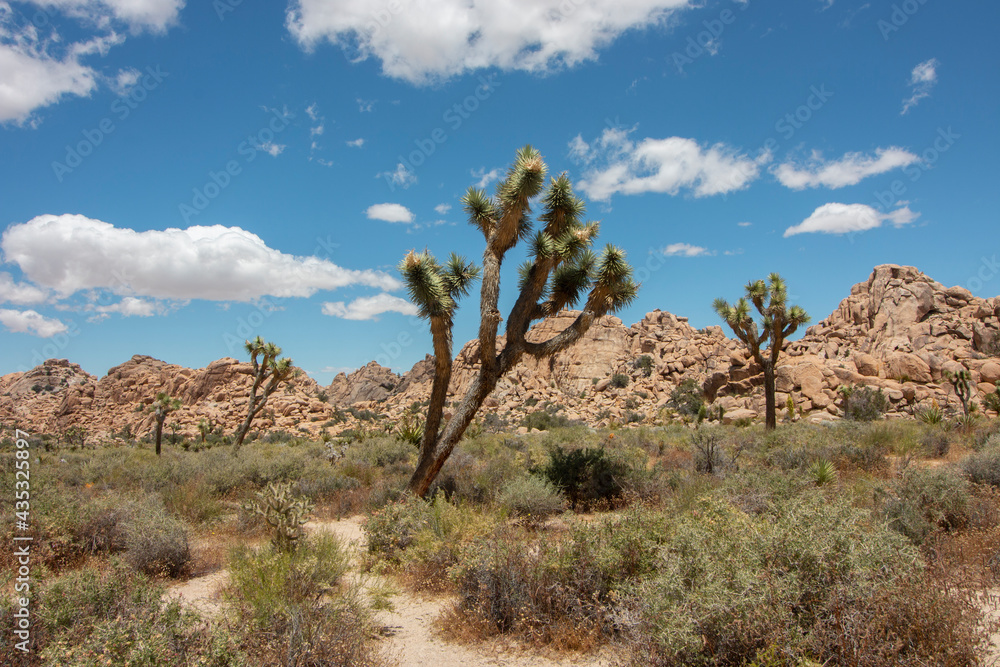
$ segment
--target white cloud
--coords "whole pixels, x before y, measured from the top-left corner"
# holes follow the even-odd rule
[[[377,319],[378,315],[388,312],[395,312],[407,315],[418,315],[417,307],[405,299],[383,293],[370,297],[364,297],[356,299],[347,304],[343,302],[325,302],[322,307],[322,314],[350,320],[368,320]]]
[[[73,17],[99,26],[103,26],[115,21],[126,24],[134,31],[145,29],[160,34],[176,23],[181,9],[185,6],[185,0],[31,0],[32,4],[42,7],[60,10]]]
[[[383,178],[393,186],[399,186],[405,189],[411,185],[416,183],[418,179],[414,173],[408,169],[406,165],[402,163],[398,163],[394,171],[381,172],[376,174],[376,178]]]
[[[366,211],[366,214],[369,219],[380,220],[393,223],[412,223],[414,220],[414,214],[408,209],[400,204],[392,203],[384,203],[370,206]]]
[[[808,188],[824,187],[835,189],[856,184],[867,177],[881,174],[894,169],[905,167],[919,161],[919,157],[899,147],[878,148],[874,157],[858,152],[845,154],[839,161],[827,162],[816,151],[805,164],[797,165],[791,162],[786,162],[774,168],[773,172],[781,184],[789,188],[797,190]]]
[[[434,207],[434,210],[440,215],[445,215],[452,209],[452,204],[442,203]]]
[[[484,168],[471,170],[471,175],[475,178],[479,179],[475,186],[477,189],[484,189],[491,183],[498,180],[502,172],[501,168],[495,168],[489,171]]]
[[[740,227],[748,227],[752,226],[753,222],[743,221],[736,224]]]
[[[277,157],[279,155],[284,151],[287,146],[280,144],[276,144],[272,142],[266,142],[260,145],[261,150],[269,154],[273,157]]]
[[[57,319],[45,317],[33,310],[20,311],[8,309],[0,309],[0,323],[10,331],[16,333],[27,333],[45,338],[67,331],[67,326]]]
[[[584,162],[588,162],[592,159],[590,146],[582,137],[582,135],[578,134],[569,143],[569,156],[575,160]]]
[[[310,128],[310,136],[319,136],[324,134],[325,127],[322,123],[316,127]]]
[[[125,317],[130,317],[134,316],[143,317],[149,317],[157,314],[161,314],[165,309],[160,305],[154,302],[133,297],[125,297],[120,302],[106,306],[95,306],[88,309],[101,314],[117,313]]]
[[[597,143],[587,155],[589,161],[600,158],[605,166],[588,170],[578,184],[579,189],[595,200],[608,200],[614,193],[631,194],[654,192],[675,195],[683,189],[691,191],[697,198],[741,190],[758,177],[761,164],[770,158],[766,156],[755,160],[721,143],[705,148],[692,139],[673,137],[662,139],[647,138],[636,144],[627,138],[631,130],[606,129]],[[576,143],[580,155],[586,142]]]
[[[99,81],[106,81],[113,90],[120,91],[136,73],[132,68],[123,69],[114,77],[105,77],[83,62],[86,57],[95,54],[105,55],[111,47],[125,41],[125,37],[116,31],[125,26],[135,34],[144,30],[163,32],[176,21],[185,0],[30,0],[41,11],[59,11],[80,22],[81,26],[73,26],[75,32],[84,32],[79,41],[68,41],[48,25],[42,30],[18,17],[7,2],[0,2],[0,123],[13,122],[23,125],[37,126],[39,119],[33,115],[37,110],[57,103],[67,96],[88,97],[97,87]],[[36,10],[26,9],[27,14],[33,14]]]
[[[685,243],[674,243],[663,248],[662,253],[667,256],[673,256],[694,257],[715,255],[714,251],[710,251],[706,248]]]
[[[0,303],[10,303],[20,305],[26,305],[44,302],[48,297],[48,292],[36,286],[23,283],[19,283],[15,282],[10,274],[5,272],[0,272]]]
[[[805,233],[843,234],[864,231],[882,226],[883,222],[888,222],[898,227],[911,223],[918,218],[919,214],[912,211],[906,205],[888,213],[882,213],[867,205],[856,204],[828,203],[818,208],[803,222],[785,230],[784,237]]]
[[[360,148],[364,146],[365,140],[364,138],[359,138],[354,140],[350,140],[346,142],[347,146],[355,148]]]
[[[544,73],[597,58],[597,52],[627,31],[665,24],[674,12],[700,4],[690,0],[599,0],[563,2],[550,0],[427,0],[414,7],[355,0],[292,0],[287,15],[286,26],[303,48],[310,50],[325,40],[345,48],[356,62],[372,57],[380,59],[385,75],[422,85],[473,70],[490,67]]]
[[[311,120],[315,122],[318,118],[318,103],[313,103],[312,105],[308,106],[305,110],[306,113]]]
[[[268,247],[260,237],[237,227],[206,226],[138,232],[81,215],[41,215],[27,222],[10,226],[3,234],[0,244],[6,261],[17,265],[26,279],[64,298],[85,290],[109,290],[115,294],[177,300],[192,299],[250,301],[264,296],[287,297],[308,297],[320,290],[332,290],[351,285],[363,285],[388,290],[400,289],[401,282],[381,271],[345,269],[325,259],[289,255]]]
[[[125,96],[130,90],[139,80],[142,74],[138,69],[132,68],[121,69],[110,85],[111,89],[119,96]]]
[[[359,107],[359,111],[362,113],[369,113],[373,112],[375,104],[377,100],[365,100],[361,98],[357,98],[356,101]]]
[[[913,107],[917,105],[919,101],[929,96],[933,88],[937,82],[937,68],[940,64],[935,57],[919,64],[912,70],[909,84],[911,87],[911,97],[904,101],[901,115],[905,115]]]

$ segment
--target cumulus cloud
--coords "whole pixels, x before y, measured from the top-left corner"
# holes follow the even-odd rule
[[[0,323],[10,331],[16,333],[26,333],[45,338],[53,336],[67,331],[68,327],[59,320],[45,317],[34,310],[27,310],[21,311],[9,309],[0,309]]]
[[[97,87],[100,81],[106,81],[113,90],[121,90],[134,75],[134,70],[127,68],[114,77],[104,77],[83,61],[87,56],[97,53],[104,55],[113,46],[123,42],[125,37],[116,31],[125,26],[135,33],[143,31],[162,32],[175,22],[184,4],[184,0],[32,0],[31,4],[46,11],[59,11],[80,21],[82,32],[90,32],[78,41],[68,41],[48,26],[40,29],[16,15],[8,3],[0,1],[0,123],[12,122],[35,126],[39,120],[33,115],[37,110],[57,103],[65,97],[88,97]]]
[[[273,157],[277,157],[279,155],[284,151],[287,146],[280,144],[276,144],[272,142],[266,142],[260,145],[261,150],[267,153]]]
[[[408,209],[400,204],[390,203],[383,203],[370,206],[366,211],[366,214],[369,219],[380,220],[392,223],[412,223],[414,220],[414,214]]]
[[[322,314],[349,320],[368,320],[377,319],[378,315],[388,312],[395,312],[407,315],[418,315],[417,307],[405,299],[388,294],[383,293],[370,297],[362,297],[354,300],[347,304],[343,302],[325,302],[322,307]]]
[[[597,52],[629,30],[665,24],[674,12],[700,4],[690,0],[569,0],[425,0],[417,12],[397,5],[354,0],[292,0],[286,18],[287,28],[303,48],[312,49],[324,40],[342,46],[357,61],[373,57],[381,61],[384,74],[420,85],[474,70],[488,67],[544,73],[597,58]]]
[[[911,96],[904,101],[901,115],[905,115],[911,108],[915,106],[923,99],[929,96],[933,88],[937,82],[937,68],[940,64],[935,57],[919,64],[912,70],[909,84],[911,88]]]
[[[857,204],[828,203],[818,208],[805,220],[800,224],[787,228],[784,233],[784,237],[805,233],[817,233],[840,234],[861,232],[880,227],[884,222],[888,222],[899,228],[918,219],[919,214],[912,211],[905,205],[888,213],[882,213],[867,205]]]
[[[18,305],[26,305],[44,302],[48,297],[48,291],[29,284],[16,282],[10,274],[6,272],[0,272],[0,303],[10,303]]]
[[[706,147],[691,139],[676,137],[661,139],[646,138],[636,144],[628,138],[631,130],[614,129],[608,128],[592,147],[581,139],[570,143],[570,152],[588,162],[599,161],[603,166],[590,168],[577,185],[590,199],[607,200],[614,194],[635,194],[654,192],[676,195],[682,190],[691,191],[697,198],[742,190],[759,176],[761,164],[770,159],[768,155],[755,160],[721,143]]]
[[[666,256],[671,256],[694,257],[715,255],[714,251],[710,251],[706,248],[685,243],[673,243],[663,248],[662,253]]]
[[[434,210],[440,215],[445,215],[451,210],[452,206],[446,203],[441,203],[434,207]]]
[[[12,225],[4,232],[0,244],[6,261],[17,265],[27,280],[64,298],[85,290],[108,290],[121,295],[176,300],[192,299],[250,301],[266,296],[285,297],[308,297],[320,290],[331,290],[351,285],[363,285],[388,290],[400,289],[402,283],[381,271],[345,269],[325,259],[289,255],[268,247],[260,237],[237,227],[197,226],[140,232],[78,215],[41,215],[25,223]]]
[[[818,152],[814,152],[810,159],[799,165],[789,161],[774,168],[774,174],[782,185],[795,190],[810,188],[825,187],[835,189],[856,184],[865,178],[907,166],[919,161],[919,157],[910,152],[898,147],[878,148],[874,157],[859,152],[847,153],[839,160],[831,162],[825,161]]]
[[[164,310],[162,306],[154,302],[133,297],[126,297],[117,303],[104,306],[94,306],[88,309],[97,313],[106,314],[117,313],[124,317],[149,317],[157,314],[161,314]]]

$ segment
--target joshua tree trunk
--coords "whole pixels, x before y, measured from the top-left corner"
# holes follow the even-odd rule
[[[165,417],[165,414],[161,415],[157,415],[155,419],[155,452],[157,456],[161,456],[161,451],[162,429]]]
[[[253,372],[253,382],[248,400],[248,410],[246,418],[236,434],[232,455],[237,455],[254,419],[264,408],[270,396],[281,382],[294,376],[296,372],[292,365],[292,360],[288,358],[278,358],[282,350],[273,343],[266,342],[259,336],[252,341],[246,341],[245,348],[250,355]]]
[[[769,359],[765,359],[762,364],[764,377],[766,430],[776,429],[776,403],[775,372],[774,363]]]

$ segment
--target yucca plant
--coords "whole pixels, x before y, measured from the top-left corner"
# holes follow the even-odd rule
[[[396,429],[396,434],[399,439],[416,447],[419,447],[424,434],[424,425],[415,412],[411,410],[406,410]]]
[[[256,499],[244,505],[246,511],[262,516],[274,532],[272,542],[277,550],[284,552],[291,552],[295,550],[298,541],[304,534],[303,526],[307,521],[314,507],[308,499],[294,496],[291,482],[279,483],[272,482],[256,494]]]
[[[164,422],[168,414],[181,408],[181,400],[171,397],[165,392],[158,392],[148,409],[153,413],[155,422],[155,452],[157,456],[161,456],[161,446],[162,434]]]
[[[574,195],[570,181],[564,173],[544,187],[547,168],[539,152],[530,146],[522,148],[492,197],[472,187],[462,199],[471,224],[483,234],[485,245],[482,269],[454,254],[442,265],[428,252],[410,252],[398,266],[421,317],[428,319],[434,346],[435,370],[418,463],[409,485],[413,494],[424,495],[499,379],[515,367],[525,353],[540,359],[558,353],[578,341],[598,318],[632,303],[638,290],[623,250],[608,244],[598,257],[590,249],[598,233],[598,223],[583,221],[585,204]],[[443,410],[452,373],[452,323],[458,300],[466,294],[481,271],[479,371],[446,424],[442,424]],[[508,252],[524,240],[530,257],[520,268],[520,279],[515,302],[507,317],[503,346],[498,349],[498,327],[503,319],[498,308],[501,266]],[[583,309],[567,328],[545,341],[528,341],[525,336],[533,323],[555,315],[583,300]],[[543,211],[538,218],[540,228],[533,233],[529,201],[540,194]]]
[[[253,341],[246,341],[245,348],[250,356],[253,373],[253,381],[250,392],[246,417],[237,432],[232,453],[237,455],[254,419],[264,408],[268,400],[280,383],[293,377],[296,373],[290,358],[278,358],[283,350],[273,343],[265,341],[258,335]]]
[[[944,371],[943,375],[952,385],[962,404],[964,416],[969,416],[971,411],[971,401],[973,390],[973,384],[971,380],[971,373],[964,368],[961,370],[953,373],[948,371]]]
[[[838,477],[838,472],[834,464],[828,460],[821,459],[814,462],[810,467],[808,471],[810,477],[816,486],[823,486],[829,484],[835,483]]]
[[[784,281],[778,273],[770,273],[767,283],[763,280],[751,281],[745,287],[746,295],[733,305],[720,297],[713,302],[713,309],[732,329],[737,336],[747,347],[754,359],[763,368],[766,411],[766,428],[772,430],[776,428],[775,367],[785,341],[800,326],[809,322],[809,315],[798,305],[787,307],[787,289]],[[749,312],[751,303],[763,318],[759,327]]]
[[[931,425],[940,424],[943,420],[943,412],[935,401],[933,404],[918,411],[917,416],[923,423]]]

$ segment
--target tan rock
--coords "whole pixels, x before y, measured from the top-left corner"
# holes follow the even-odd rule
[[[859,374],[870,377],[876,377],[879,375],[880,367],[879,361],[874,357],[863,352],[856,352],[852,357]]]
[[[886,360],[886,373],[887,377],[898,380],[908,379],[915,382],[924,383],[932,383],[933,379],[929,365],[919,357],[911,353],[897,352],[890,355]]]

